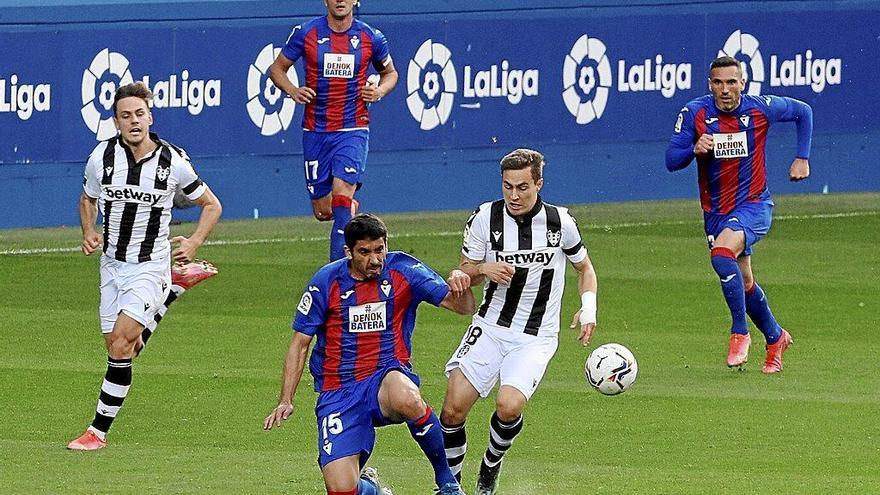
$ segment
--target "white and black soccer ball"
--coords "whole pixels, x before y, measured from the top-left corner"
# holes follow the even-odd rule
[[[604,395],[617,395],[629,389],[635,381],[638,373],[638,365],[632,352],[622,345],[614,343],[609,343],[598,347],[590,354],[585,364],[585,375],[590,385]]]

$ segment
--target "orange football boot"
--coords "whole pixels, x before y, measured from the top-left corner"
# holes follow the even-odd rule
[[[71,450],[76,450],[89,451],[101,449],[106,446],[106,440],[103,440],[96,435],[92,430],[87,429],[84,433],[72,441],[66,447]]]
[[[729,350],[727,358],[727,367],[733,367],[740,366],[746,363],[748,359],[748,355],[751,338],[749,334],[738,334],[734,333],[730,335],[729,346]]]
[[[781,372],[783,369],[783,354],[792,343],[793,341],[791,336],[787,331],[783,329],[782,334],[777,342],[774,344],[766,346],[767,352],[765,362],[761,372],[767,374],[771,374]]]

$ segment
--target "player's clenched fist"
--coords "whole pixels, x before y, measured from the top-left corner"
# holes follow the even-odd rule
[[[94,232],[87,235],[84,235],[83,240],[81,245],[81,249],[84,254],[88,256],[90,255],[102,245],[103,240],[101,234]]]
[[[714,145],[714,140],[712,134],[702,134],[698,140],[694,147],[694,153],[697,155],[704,155],[712,153]]]
[[[485,276],[493,282],[500,284],[510,284],[513,275],[515,271],[513,266],[511,264],[504,262],[487,262],[479,265],[478,268],[480,274]]]

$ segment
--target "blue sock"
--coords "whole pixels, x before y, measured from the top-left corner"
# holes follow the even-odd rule
[[[358,484],[357,491],[357,495],[381,495],[379,487],[364,478],[360,478]]]
[[[442,429],[438,418],[431,408],[427,405],[425,414],[417,420],[407,422],[411,434],[431,463],[435,474],[435,482],[439,488],[449,483],[455,483],[456,479],[449,467],[444,446]]]
[[[720,278],[722,291],[730,311],[732,319],[731,333],[744,334],[748,333],[744,287],[742,275],[733,252],[729,249],[720,247],[711,249],[711,262],[714,269]]]
[[[749,316],[758,328],[764,335],[768,344],[773,344],[777,342],[781,336],[782,329],[777,322],[769,307],[769,303],[763,290],[756,282],[750,291],[745,293],[746,310]]]
[[[331,202],[333,217],[333,223],[330,235],[330,261],[334,261],[345,257],[344,250],[344,229],[347,224],[352,218],[351,212],[352,198],[342,195],[334,195]]]

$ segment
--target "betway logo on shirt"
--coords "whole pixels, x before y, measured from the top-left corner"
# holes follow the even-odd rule
[[[354,77],[354,54],[343,54],[329,53],[324,55],[323,61],[324,65],[323,76],[334,78],[344,78],[349,79]]]
[[[354,306],[349,308],[349,331],[353,333],[374,332],[382,331],[386,330],[387,323],[386,316],[386,303],[383,301]]]
[[[147,204],[151,206],[155,206],[167,194],[151,193],[137,190],[129,187],[109,186],[103,187],[103,193],[108,200],[124,200],[130,202],[137,202],[143,204]]]
[[[495,262],[506,262],[516,266],[524,266],[534,264],[539,264],[547,267],[552,261],[556,253],[552,250],[547,249],[543,250],[536,250],[512,252],[495,252]]]

